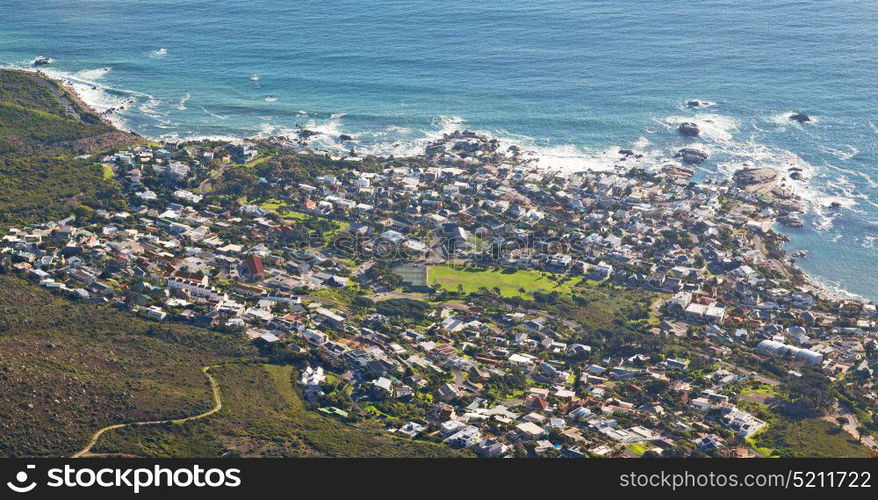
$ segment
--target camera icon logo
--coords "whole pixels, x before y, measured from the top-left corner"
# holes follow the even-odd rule
[[[15,481],[7,482],[7,486],[13,491],[17,493],[26,493],[32,491],[37,485],[37,483],[32,481],[28,484],[25,484],[29,478],[27,471],[23,470],[18,472],[15,477]],[[25,468],[29,470],[37,468],[36,466],[29,464]]]

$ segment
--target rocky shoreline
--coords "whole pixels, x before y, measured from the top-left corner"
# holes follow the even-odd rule
[[[795,166],[786,173],[774,168],[743,166],[732,174],[729,181],[748,191],[757,195],[775,211],[769,225],[780,224],[793,227],[801,227],[798,217],[808,211],[804,200],[785,185],[787,179],[800,182],[805,180]],[[453,141],[460,144],[454,147],[480,160],[487,160],[499,163],[511,159],[514,163],[535,166],[536,162],[525,149],[517,145],[511,145],[501,151],[500,142],[497,138],[468,130],[456,130],[425,146],[422,157],[433,162],[444,150],[439,146]],[[795,264],[795,258],[784,250],[780,264],[794,268],[807,284],[805,290],[810,289],[821,298],[829,300],[866,300],[859,295],[825,283],[821,279],[810,275]],[[669,163],[665,162],[655,166],[669,175],[684,179],[692,178],[696,172],[692,168],[709,159],[709,154],[696,148],[683,147],[673,155],[677,162]],[[297,151],[307,151],[334,154],[330,151],[311,150],[309,141],[323,133],[300,126],[295,133],[284,136],[272,136],[267,138],[243,137],[231,142],[266,141]],[[70,82],[49,76],[38,69],[24,67],[23,71],[32,71],[59,83],[85,108],[100,116],[105,123],[118,129],[120,125],[110,117],[124,110],[113,108],[98,114],[94,109]],[[619,150],[620,161],[613,164],[615,168],[624,168],[625,159],[641,159],[644,155],[632,149]],[[700,133],[697,123],[683,122],[677,129],[684,136],[697,137]],[[712,106],[711,102],[691,100],[686,103],[687,107],[697,109]],[[788,119],[800,123],[808,123],[812,119],[804,113],[796,113]],[[332,139],[341,145],[348,144],[353,138],[346,134],[340,134]],[[786,236],[774,233],[780,245],[789,240]],[[115,132],[141,137],[133,131],[124,130]],[[551,172],[563,176],[571,173]]]

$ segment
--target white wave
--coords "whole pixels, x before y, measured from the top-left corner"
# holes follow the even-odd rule
[[[260,124],[259,128],[260,130],[256,135],[256,137],[261,138],[266,138],[272,136],[289,136],[292,131],[288,129],[282,129],[274,125],[269,122],[265,122]]]
[[[319,133],[308,140],[312,147],[337,151],[348,151],[350,143],[338,144],[336,138],[343,133],[352,137],[352,143],[359,154],[382,156],[408,157],[423,154],[426,146],[448,134],[467,128],[465,118],[457,116],[440,116],[434,119],[430,128],[416,130],[406,127],[391,125],[382,130],[368,131],[357,133],[343,130],[342,114],[333,114],[328,121],[310,120],[303,128]],[[585,170],[609,170],[620,164],[628,166],[647,165],[657,160],[660,153],[657,149],[647,150],[650,143],[645,137],[640,137],[634,146],[641,158],[630,157],[623,159],[618,145],[600,149],[594,149],[570,145],[553,145],[547,141],[505,131],[494,131],[472,130],[498,140],[500,151],[513,145],[518,146],[525,161],[529,161],[547,170],[569,173]],[[275,134],[279,131],[274,127],[270,132]]]
[[[95,81],[99,80],[108,74],[112,69],[111,67],[102,67],[98,68],[89,70],[84,70],[74,73],[73,76],[79,79],[84,80],[91,81]]]
[[[325,121],[309,120],[303,127],[308,130],[318,133],[321,136],[314,136],[315,140],[322,142],[329,140],[333,140],[343,133],[342,128],[342,118],[345,113],[335,113],[330,116],[330,119]]]
[[[204,107],[202,106],[201,108],[203,112],[215,118],[222,120],[226,120],[230,117],[227,115],[222,115],[216,114],[208,110]]]
[[[143,114],[152,118],[158,118],[166,115],[167,113],[160,111],[159,108],[163,103],[162,101],[156,98],[152,97],[141,103],[138,107],[138,110],[143,113]]]
[[[851,145],[842,145],[845,150],[833,148],[828,146],[818,146],[818,149],[828,154],[830,154],[842,160],[848,160],[854,157],[860,153],[859,149]]]
[[[793,111],[787,111],[785,112],[778,113],[765,117],[765,120],[779,128],[780,130],[784,130],[788,126],[792,126],[800,129],[804,124],[790,118],[798,112]],[[810,121],[804,123],[814,125],[819,122],[819,117],[808,115]]]
[[[206,134],[202,134],[195,132],[183,132],[177,131],[171,133],[163,134],[156,138],[158,140],[168,142],[197,141],[222,141],[234,144],[239,144],[245,141],[239,136],[217,134],[213,135]]]
[[[716,106],[715,102],[703,99],[688,99],[680,106],[690,109],[705,109],[710,108]]]
[[[722,141],[730,141],[733,137],[733,132],[737,130],[740,125],[739,121],[732,117],[717,114],[705,113],[697,113],[691,116],[670,116],[659,122],[669,129],[674,129],[684,122],[691,122],[697,124],[699,131],[699,136],[704,139]]]
[[[249,77],[250,80],[255,82],[260,80],[261,78],[261,76],[257,74],[254,74]]]
[[[191,98],[191,94],[187,92],[180,100],[177,106],[177,110],[183,111],[187,109],[186,104],[190,99]]]
[[[266,96],[264,99],[264,101],[269,102],[277,102],[278,98],[273,96]]]
[[[619,146],[613,146],[602,150],[596,151],[571,145],[561,145],[540,148],[536,148],[530,153],[537,161],[537,165],[548,170],[570,173],[586,170],[595,171],[605,171],[613,169],[620,159]]]
[[[122,130],[130,130],[124,118],[119,114],[139,105],[143,100],[144,102],[154,98],[148,94],[132,90],[116,88],[98,82],[111,71],[110,67],[95,68],[71,73],[52,68],[42,68],[38,71],[59,81],[78,96],[82,101],[116,127]],[[9,66],[13,68],[28,71],[36,71],[32,68]]]
[[[168,49],[166,48],[160,48],[155,50],[150,53],[150,57],[157,58],[166,56],[168,53]]]

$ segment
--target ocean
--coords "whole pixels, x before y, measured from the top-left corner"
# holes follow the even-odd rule
[[[429,139],[458,128],[482,131],[533,150],[548,169],[606,168],[620,146],[641,151],[651,161],[669,160],[678,148],[692,144],[711,154],[699,168],[699,177],[726,175],[743,165],[801,168],[806,179],[794,186],[810,203],[802,229],[779,229],[792,237],[787,249],[809,251],[798,265],[827,284],[878,301],[878,24],[878,3],[849,0],[799,1],[763,0],[684,2],[675,0],[607,1],[510,0],[501,2],[354,0],[251,0],[244,2],[225,0],[0,0],[0,65],[27,66],[39,54],[56,59],[47,73],[72,81],[86,101],[100,110],[121,106],[118,124],[150,138],[235,137],[293,133],[298,125],[318,131],[317,145],[338,148],[337,135],[351,134],[355,151],[402,155],[418,153]],[[700,139],[684,139],[674,129],[682,121],[696,121],[703,131]],[[793,112],[806,112],[813,120],[802,125],[788,119]],[[709,104],[696,110],[685,105],[692,98]]]

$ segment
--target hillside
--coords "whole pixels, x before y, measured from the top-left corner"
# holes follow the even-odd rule
[[[162,432],[161,440],[176,442],[178,446],[155,449],[138,445],[119,446],[124,453],[166,456],[211,456],[229,451],[250,456],[326,456],[432,456],[454,454],[451,450],[430,444],[404,442],[370,427],[348,425],[306,410],[291,384],[291,366],[264,366],[258,351],[240,336],[172,323],[150,322],[109,307],[63,298],[0,269],[0,404],[0,457],[47,457],[68,456],[83,449],[97,430],[118,423],[178,419],[207,412],[213,405],[211,382],[202,370],[206,365],[215,369],[228,405],[216,414],[185,425],[168,425],[137,432]],[[0,228],[45,221],[99,208],[122,210],[126,207],[115,180],[105,178],[102,166],[91,158],[78,157],[123,142],[140,141],[140,137],[115,130],[58,84],[33,73],[0,69]],[[106,451],[132,430],[110,431],[97,441],[94,452]],[[243,392],[256,379],[268,389],[264,394]],[[288,384],[274,385],[270,373],[284,372]],[[234,438],[243,429],[258,429],[251,435]]]
[[[71,154],[87,153],[106,148],[122,142],[129,142],[139,140],[136,135],[116,130],[83,104],[71,93],[56,82],[36,73],[11,70],[0,70],[0,155],[6,154],[31,155],[60,153]]]
[[[0,391],[4,396],[0,401],[0,456],[51,456],[68,455],[82,446],[90,434],[103,425],[134,420],[181,417],[210,407],[210,386],[201,371],[201,364],[239,359],[256,353],[236,337],[184,326],[148,322],[103,306],[74,302],[61,298],[13,276],[0,275]]]
[[[183,423],[125,428],[107,432],[93,449],[96,453],[158,457],[214,457],[231,455],[249,457],[453,457],[463,454],[445,446],[395,437],[382,432],[380,427],[364,423],[348,425],[318,413],[306,410],[300,397],[293,388],[295,371],[289,366],[249,364],[220,366],[212,370],[218,379],[222,394],[223,410],[215,416]]]
[[[24,71],[0,70],[0,227],[23,222],[29,222],[68,215],[81,205],[113,209],[125,208],[117,198],[115,182],[104,178],[101,166],[90,159],[76,158],[79,154],[93,153],[118,144],[135,142],[141,140],[138,136],[116,130],[83,104],[67,90],[57,83],[38,74]]]

